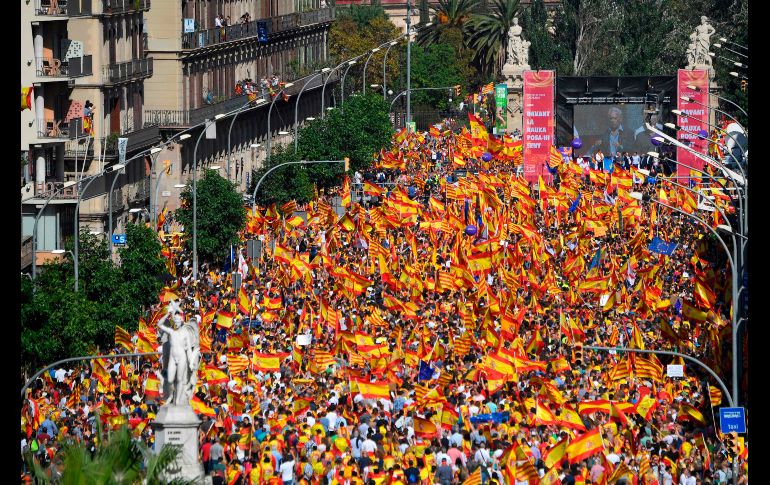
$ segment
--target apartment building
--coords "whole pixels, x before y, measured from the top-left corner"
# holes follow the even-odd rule
[[[153,73],[153,59],[146,55],[146,29],[145,16],[150,9],[150,0],[28,0],[22,4],[21,63],[22,93],[29,92],[28,107],[22,98],[21,132],[22,271],[31,263],[31,236],[35,219],[39,215],[37,234],[38,265],[51,256],[50,250],[64,248],[66,240],[73,236],[75,207],[80,198],[80,228],[88,227],[94,233],[108,234],[108,189],[113,186],[113,228],[120,230],[126,218],[129,205],[141,205],[149,196],[149,158],[135,156],[160,140],[158,127],[145,127],[143,121],[144,83]],[[121,159],[121,151],[128,162],[124,170],[96,177]]]
[[[279,142],[290,142],[293,131],[296,107],[298,124],[308,117],[320,114],[322,84],[326,77],[312,75],[327,65],[328,32],[336,10],[323,6],[323,0],[188,0],[180,2],[161,2],[156,0],[147,17],[148,33],[148,53],[154,60],[154,76],[145,82],[144,122],[158,125],[164,138],[169,139],[188,129],[192,136],[178,148],[164,149],[158,157],[165,173],[159,178],[159,170],[154,172],[159,192],[158,211],[165,207],[172,211],[178,207],[178,191],[174,186],[187,181],[191,175],[191,167],[209,167],[219,165],[223,176],[227,174],[227,146],[231,147],[230,179],[246,190],[252,169],[257,168],[265,158],[266,138],[270,136],[274,146]],[[243,89],[247,85],[257,90],[252,97],[263,101],[257,107],[240,112],[236,118],[226,117],[216,123],[216,139],[202,138],[195,154],[196,141],[203,128],[193,128],[219,115],[240,109],[249,99]],[[325,93],[328,101],[337,73],[333,74]],[[303,90],[299,106],[295,106],[297,95]],[[269,134],[267,119],[268,112],[272,113]],[[283,86],[285,96],[278,96]],[[194,154],[198,165],[192,163]]]

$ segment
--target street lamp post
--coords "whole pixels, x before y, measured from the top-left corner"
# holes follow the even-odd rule
[[[193,194],[193,227],[192,231],[193,235],[193,280],[197,280],[198,268],[197,243],[197,161],[197,149],[202,138],[211,124],[215,124],[217,119],[219,119],[225,116],[224,114],[219,114],[215,116],[214,120],[206,120],[205,125],[201,131],[196,141],[193,154],[193,168],[192,166],[193,178],[192,190]]]
[[[44,211],[47,206],[59,191],[72,186],[78,182],[73,181],[69,181],[64,183],[62,187],[53,191],[43,206],[36,215],[34,220],[32,236],[32,274],[31,274],[33,281],[36,277],[36,263],[37,241],[37,230],[38,222]]]
[[[724,111],[717,108],[712,108],[711,106],[698,102],[694,98],[682,95],[684,96],[680,96],[680,99],[704,107],[708,109],[713,109],[715,111],[724,115],[743,128],[745,133],[748,133],[746,129],[732,116]]]
[[[740,68],[744,68],[748,69],[747,65],[742,63],[713,52],[708,52],[709,57],[716,57],[728,62],[735,66]]]
[[[271,140],[272,136],[271,131],[271,115],[274,104],[277,99],[282,95],[285,90],[293,85],[293,83],[287,83],[281,89],[275,96],[271,102],[267,118],[267,157],[269,158],[271,154]]]
[[[298,147],[298,110],[300,102],[301,96],[308,84],[313,81],[316,77],[321,76],[325,73],[329,72],[331,69],[327,67],[322,69],[321,71],[315,74],[307,81],[303,85],[295,101],[294,128],[294,152],[297,153]]]
[[[162,176],[165,172],[165,170],[161,170],[158,174],[156,179],[156,183],[154,197],[152,205],[152,212],[153,228],[157,228],[157,210],[158,204],[160,183]],[[189,133],[185,133],[180,136],[179,141],[183,141],[192,137]],[[171,141],[172,140],[168,140],[167,144]]]
[[[228,137],[227,160],[227,168],[226,170],[227,180],[230,181],[230,177],[231,169],[230,171],[231,161],[231,134],[233,126],[238,115],[243,111],[247,110],[250,106],[255,108],[267,102],[264,98],[259,98],[261,99],[255,100],[253,107],[251,101],[248,102],[236,110],[236,111],[231,121],[228,131]]]
[[[722,42],[724,42],[732,45],[742,49],[748,51],[748,47],[736,43],[728,40],[728,39],[724,37],[720,37],[719,40]]]
[[[398,41],[390,41],[388,48],[386,50],[383,61],[383,99],[386,99],[387,88],[386,85],[386,67],[387,57],[390,49],[398,44]]]
[[[718,129],[717,127],[705,121],[687,114],[687,113],[677,109],[675,109],[670,111],[674,114],[693,119],[694,121],[702,123],[713,129]],[[691,133],[709,142],[712,142],[708,137],[703,137],[698,133],[690,132],[679,126],[673,123],[666,123],[663,125],[676,130],[683,131],[687,133]],[[737,139],[731,134],[726,131],[720,129],[723,133],[729,137],[741,151],[743,160],[747,158],[744,148],[739,144]],[[726,146],[714,141],[713,142],[729,152]]]
[[[736,265],[736,257],[737,248],[734,237],[734,233],[730,232],[733,237],[733,251],[731,252],[727,245],[720,235],[718,231],[705,221],[699,217],[664,203],[658,200],[646,197],[638,192],[633,192],[628,195],[639,200],[648,200],[681,214],[700,223],[711,231],[723,247],[729,260],[732,275],[731,302],[732,345],[733,354],[732,357],[732,394],[737,405],[738,401],[738,372],[737,349],[737,331],[738,269]]]
[[[344,61],[337,66],[331,69],[331,71],[329,75],[324,82],[322,90],[321,109],[321,118],[324,119],[325,115],[325,91],[326,85],[331,78],[331,73],[337,70],[346,64],[349,61]]]
[[[363,74],[363,93],[365,96],[366,92],[366,72],[368,64],[372,57],[374,53],[378,52],[382,46],[379,46],[379,47],[372,49],[364,65]]]
[[[724,49],[735,54],[747,59],[748,55],[744,53],[739,52],[722,45],[723,44],[717,43],[715,43],[711,46],[718,48]]]
[[[346,160],[334,160],[312,161],[306,161],[302,160],[300,161],[291,161],[282,163],[270,168],[270,169],[265,172],[256,184],[251,198],[252,202],[252,215],[256,215],[256,195],[261,184],[266,177],[273,171],[277,169],[288,165],[297,164],[302,164],[335,163],[346,163]]]
[[[726,98],[718,96],[719,95],[712,95],[714,96],[719,100],[724,101],[734,106],[738,109],[747,117],[748,117],[748,115],[745,110],[739,106],[739,105],[732,101]],[[702,91],[700,87],[693,85],[687,85],[687,88],[697,92],[701,92]]]
[[[340,106],[342,107],[344,105],[345,83],[345,78],[347,74],[351,67],[357,63],[358,56],[352,60],[348,62],[348,65],[342,77],[341,84],[341,102]]]

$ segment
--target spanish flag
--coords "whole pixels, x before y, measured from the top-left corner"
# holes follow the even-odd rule
[[[216,323],[218,327],[229,329],[233,327],[233,319],[235,315],[232,313],[224,311],[219,311],[217,317]]]
[[[555,465],[561,462],[567,452],[568,438],[565,438],[559,442],[545,454],[544,461],[546,468],[550,469]]]
[[[254,353],[252,360],[253,369],[265,372],[276,372],[280,370],[280,358],[278,355],[270,354]]]
[[[216,417],[216,413],[213,408],[207,406],[201,399],[194,395],[190,402],[191,407],[196,414],[200,414],[212,417]]]
[[[592,430],[583,434],[571,441],[567,448],[567,453],[569,457],[569,463],[572,464],[577,463],[595,454],[604,448],[601,436],[601,432],[599,428],[595,428]]]
[[[241,286],[238,293],[238,311],[246,315],[249,315],[251,310],[251,305],[249,297],[244,287]]]
[[[32,86],[28,87],[21,87],[21,111],[27,109],[31,109],[32,105],[33,91],[33,87]]]
[[[145,397],[152,398],[156,398],[160,396],[160,382],[158,378],[154,374],[150,374],[147,378],[145,385]]]
[[[429,420],[417,417],[413,417],[413,425],[414,431],[416,436],[420,438],[426,438],[431,439],[438,436],[438,430],[435,424]]]
[[[677,419],[678,421],[681,417],[690,418],[704,425],[706,424],[706,420],[702,413],[691,405],[684,403],[680,403],[680,413]]]
[[[360,392],[364,398],[371,399],[375,399],[379,398],[390,399],[389,386],[387,382],[371,382],[356,380],[356,383]]]
[[[347,209],[350,208],[351,204],[350,178],[347,176],[345,176],[343,182],[341,196],[341,202],[343,207]]]
[[[211,365],[206,365],[204,368],[204,377],[206,381],[209,385],[220,384],[225,384],[229,381],[229,377],[222,371],[216,367]]]

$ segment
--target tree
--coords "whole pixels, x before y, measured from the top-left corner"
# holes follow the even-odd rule
[[[508,38],[508,30],[513,24],[513,18],[521,13],[521,7],[518,0],[493,0],[493,5],[488,13],[474,14],[464,26],[469,35],[468,45],[476,52],[475,60],[483,73],[494,73],[504,65]]]
[[[294,199],[301,204],[312,199],[313,195],[313,185],[308,174],[307,169],[299,165],[287,165],[286,167],[275,169],[263,180],[256,195],[256,202],[263,206],[273,203],[281,204]],[[249,194],[252,194],[257,183],[267,171],[276,166],[288,162],[293,162],[301,160],[299,154],[295,154],[293,146],[288,147],[279,145],[261,169],[252,172],[252,183],[248,190]]]
[[[469,20],[472,13],[477,6],[479,0],[439,0],[437,5],[433,6],[434,14],[431,26],[422,28],[416,37],[416,41],[419,45],[428,46],[435,43],[440,42],[441,34],[446,30],[456,28],[462,29],[463,25]]]
[[[454,60],[458,54],[451,45],[444,43],[437,43],[426,47],[415,46],[412,53],[412,82],[414,87],[441,87],[462,84],[464,80],[462,74],[461,67]],[[448,106],[449,90],[424,90],[412,92],[412,102],[415,106],[422,105],[434,109],[445,110]],[[455,97],[453,91],[451,96]]]
[[[221,262],[229,255],[230,246],[239,243],[238,233],[245,227],[246,216],[242,197],[236,189],[235,185],[221,176],[214,170],[206,170],[202,178],[197,181],[197,246],[198,256],[202,261]],[[189,183],[183,190],[181,195],[182,205],[175,213],[175,218],[185,226],[185,245],[190,251],[192,246],[193,212],[193,196],[192,187]]]
[[[528,9],[522,13],[521,23],[525,37],[530,42],[529,55],[529,63],[532,69],[536,70],[545,69],[553,69],[561,74],[571,72],[572,64],[571,53],[566,46],[558,42],[557,36],[551,33],[548,28],[548,15],[543,0],[534,0]],[[556,18],[561,14],[557,13]]]
[[[97,448],[93,456],[84,442],[70,442],[63,445],[53,460],[53,466],[61,469],[62,475],[57,483],[72,484],[110,484],[117,485],[143,483],[150,485],[158,485],[166,483],[181,484],[188,483],[180,479],[169,481],[165,477],[181,454],[182,448],[177,445],[165,445],[157,454],[143,442],[132,438],[131,432],[126,425],[99,439]],[[29,451],[24,457],[36,483],[52,484],[51,476],[40,465]],[[104,435],[99,424],[99,436]]]
[[[159,293],[163,286],[162,278],[166,272],[166,266],[160,254],[162,247],[157,235],[152,229],[144,225],[138,225],[129,223],[126,228],[127,246],[119,248],[121,279],[127,287],[130,299],[134,303],[137,310],[157,303]]]

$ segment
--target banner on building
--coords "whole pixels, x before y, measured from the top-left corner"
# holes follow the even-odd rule
[[[683,113],[677,117],[677,125],[682,129],[677,131],[677,140],[700,153],[707,154],[708,148],[708,141],[698,135],[703,129],[707,135],[709,129],[708,125],[709,85],[708,70],[690,70],[678,69],[677,107]],[[706,162],[683,147],[677,147],[677,161],[682,163],[678,165],[677,176],[690,177],[690,166],[702,171]],[[682,99],[683,96],[692,99],[693,102]],[[696,91],[687,86],[697,87]]]
[[[507,130],[507,106],[508,86],[504,83],[500,83],[495,86],[495,101],[496,111],[494,129],[493,131],[495,135],[505,134]]]
[[[118,138],[118,142],[119,164],[125,164],[126,160],[126,155],[128,138]]]
[[[546,163],[550,155],[550,148],[554,141],[555,122],[554,117],[554,85],[555,75],[554,71],[524,71],[523,100],[523,158],[524,178],[530,183],[536,183],[540,174],[547,183],[551,182],[552,178],[546,167]]]

